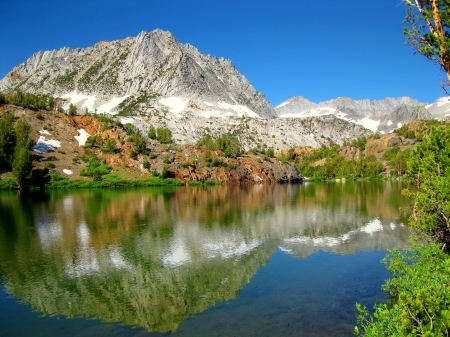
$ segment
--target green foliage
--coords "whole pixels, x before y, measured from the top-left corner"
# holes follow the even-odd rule
[[[31,175],[32,166],[31,153],[30,149],[24,147],[20,147],[15,150],[14,157],[12,165],[12,174],[16,179],[20,186],[24,185],[28,179]]]
[[[124,179],[114,174],[108,174],[103,176],[101,180],[82,181],[78,180],[70,180],[56,173],[50,173],[51,180],[47,183],[46,182],[45,188],[50,189],[60,189],[83,188],[103,188],[126,187],[140,187],[163,186],[184,186],[184,183],[176,179],[170,178],[165,179],[155,176],[148,179],[134,179],[130,180]],[[0,187],[2,182],[0,179]]]
[[[362,152],[363,150],[364,152],[367,141],[367,139],[366,137],[363,137],[356,139],[351,142],[350,145],[350,146],[359,148]]]
[[[139,130],[137,130],[133,137],[134,143],[134,148],[131,154],[131,157],[135,159],[138,154],[142,154],[146,155],[150,153],[150,151],[147,147],[147,141],[144,137]]]
[[[86,141],[85,144],[85,148],[101,147],[103,144],[103,142],[99,134],[94,136],[89,136]]]
[[[170,129],[166,128],[157,128],[156,133],[157,131],[157,134],[156,139],[162,144],[168,144],[172,143],[172,133]]]
[[[129,97],[123,101],[118,105],[119,111],[118,116],[124,116],[135,115],[140,113],[144,111],[143,109],[141,112],[141,104],[145,104],[156,97],[161,96],[157,93],[151,93],[143,92],[137,97],[133,96]]]
[[[31,140],[31,126],[26,122],[24,118],[20,118],[17,122],[15,126],[15,143],[14,156],[12,166],[12,172],[21,186],[24,183],[25,179],[30,176],[32,167],[31,154],[30,148],[32,143]]]
[[[216,144],[218,148],[218,149],[223,151],[225,156],[228,157],[235,158],[240,155],[241,155],[242,151],[241,146],[238,140],[235,136],[228,134],[224,134],[216,140]]]
[[[154,127],[152,126],[150,126],[148,134],[148,138],[155,140],[156,138],[156,131]]]
[[[409,128],[408,125],[403,125],[403,126],[396,130],[395,131],[397,135],[402,136],[409,139],[414,139],[416,138],[416,134],[415,131]]]
[[[0,190],[11,190],[16,189],[17,185],[16,181],[13,179],[10,178],[6,179],[0,179]]]
[[[13,95],[12,94],[9,98],[3,95],[2,95],[5,101],[15,105],[24,107],[36,110],[41,109],[49,110],[54,108],[55,102],[54,98],[52,96],[42,95],[37,95],[29,93],[23,93],[20,89],[16,89]]]
[[[47,162],[47,164],[46,162],[44,166],[45,168],[46,169],[51,169],[55,168],[55,164],[51,162]]]
[[[0,116],[0,172],[9,171],[11,168],[13,152],[15,140],[14,135],[14,117],[12,113],[5,111]]]
[[[71,116],[75,116],[77,113],[77,107],[71,103],[70,103],[68,111],[68,115]]]
[[[203,147],[210,150],[213,150],[217,148],[215,140],[208,134],[204,134],[197,142],[196,145],[199,147]]]
[[[77,70],[73,70],[73,71],[66,70],[65,74],[63,75],[58,75],[54,80],[54,82],[57,86],[62,87],[66,89],[74,89],[74,79],[77,74]]]
[[[385,160],[392,169],[391,176],[402,176],[406,173],[407,163],[408,159],[411,157],[412,151],[411,149],[407,149],[402,152],[399,147],[394,147],[385,152],[382,158]]]
[[[102,152],[107,153],[113,153],[117,150],[116,149],[117,144],[115,139],[113,138],[108,138],[108,139],[105,144],[102,148]]]
[[[81,177],[82,176],[89,176],[93,177],[93,180],[97,181],[101,180],[103,175],[105,175],[109,173],[111,169],[111,167],[104,162],[100,161],[101,160],[97,157],[93,156],[90,160],[88,164],[85,169],[80,172]]]
[[[220,158],[213,158],[209,161],[207,161],[206,166],[209,167],[228,167],[228,164],[225,162]]]
[[[219,150],[223,151],[225,156],[235,158],[240,155],[241,155],[242,151],[241,146],[237,138],[233,135],[229,134],[225,134],[214,140],[209,134],[204,134],[197,142],[197,146],[205,148],[209,150]]]
[[[93,82],[94,77],[96,76],[105,63],[105,59],[101,59],[96,61],[95,61],[93,65],[87,69],[81,77],[79,81],[79,85],[81,89],[86,89],[90,87]]]
[[[42,112],[40,111],[38,111],[35,115],[36,118],[40,120],[43,120],[44,119],[42,115]]]
[[[165,154],[163,158],[163,162],[164,164],[168,164],[170,163],[169,156],[167,153],[166,156]]]
[[[430,237],[434,241],[443,243],[448,250],[450,241],[450,127],[446,127],[445,129],[432,127],[429,136],[424,138],[423,143],[418,145],[416,149],[413,153],[408,163],[407,176],[414,186],[405,191],[406,195],[410,197],[414,203],[414,221],[411,222],[411,226]]]
[[[212,179],[210,179],[203,182],[199,181],[191,181],[187,184],[190,186],[215,186],[219,184],[218,182]]]
[[[218,185],[220,184],[216,181],[212,179],[209,179],[205,181],[204,184],[206,186],[213,186]]]
[[[275,156],[274,149],[272,148],[270,148],[266,150],[266,156],[270,158],[273,158]]]
[[[438,245],[421,245],[414,248],[413,252],[393,250],[383,261],[388,267],[394,278],[387,281],[382,288],[395,298],[392,304],[376,304],[374,316],[370,316],[368,309],[358,304],[357,306],[359,313],[357,318],[359,326],[355,327],[355,334],[369,337],[382,336],[447,336],[450,328],[450,310],[449,306],[450,300],[450,259],[449,255],[441,251]]]
[[[131,123],[127,123],[126,125],[125,123],[125,128],[127,135],[133,135],[137,132],[137,128],[132,124]]]

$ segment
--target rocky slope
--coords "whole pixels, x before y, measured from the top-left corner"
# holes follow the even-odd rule
[[[295,168],[276,159],[250,153],[245,154],[235,159],[231,158],[225,158],[221,150],[210,151],[191,145],[178,146],[173,144],[163,145],[155,140],[147,139],[147,147],[152,154],[138,154],[135,159],[131,158],[131,153],[134,148],[134,144],[124,127],[110,121],[102,121],[90,116],[77,116],[71,117],[55,111],[40,111],[38,116],[36,111],[10,105],[2,105],[0,109],[0,114],[4,111],[12,111],[16,117],[25,116],[27,121],[31,125],[34,140],[33,153],[34,168],[39,169],[46,168],[69,178],[81,179],[80,172],[85,168],[90,157],[95,155],[112,167],[112,172],[126,178],[143,178],[150,177],[154,172],[161,173],[165,166],[174,173],[176,178],[184,182],[214,180],[220,183],[237,184],[287,182],[300,182],[302,178]],[[112,153],[102,153],[101,148],[110,138],[114,139],[117,149]],[[86,141],[89,136],[99,136],[101,144],[91,147],[86,147]],[[146,161],[150,165],[145,168]]]

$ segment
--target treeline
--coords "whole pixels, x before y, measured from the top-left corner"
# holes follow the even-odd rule
[[[337,145],[330,148],[323,148],[316,151],[312,154],[304,157],[302,161],[295,166],[299,172],[313,180],[329,180],[339,178],[353,179],[364,178],[379,178],[385,175],[392,177],[396,177],[403,176],[406,171],[406,163],[411,153],[410,149],[401,150],[398,146],[392,148],[386,151],[379,160],[374,154],[366,156],[361,152],[361,159],[346,159],[343,154],[342,147]],[[389,169],[387,173],[387,166]]]
[[[37,95],[30,93],[25,93],[18,89],[16,89],[13,94],[6,94],[0,93],[0,104],[14,104],[14,105],[36,110],[37,109],[51,110],[55,109],[56,103],[55,98],[49,95]]]

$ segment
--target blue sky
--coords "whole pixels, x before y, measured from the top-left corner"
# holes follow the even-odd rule
[[[75,1],[59,0],[0,0],[1,27],[0,78],[4,77],[13,67],[23,62],[37,51],[57,49],[65,47],[82,48],[90,46],[101,40],[115,40],[137,35],[142,31],[151,31],[157,28],[170,31],[179,42],[192,44],[203,53],[231,59],[239,71],[275,106],[294,96],[303,96],[311,101],[318,102],[340,97],[379,99],[390,97],[409,96],[423,102],[430,103],[445,95],[438,82],[446,75],[437,66],[420,55],[415,55],[412,47],[404,45],[405,39],[402,31],[405,9],[400,0],[346,0],[342,1],[330,0],[317,1],[295,0],[139,0],[79,0]]]

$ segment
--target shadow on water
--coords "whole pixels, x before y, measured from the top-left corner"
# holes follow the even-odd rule
[[[200,330],[204,336],[226,336],[346,335],[351,332],[354,322],[354,303],[367,301],[368,305],[383,298],[379,288],[387,273],[379,263],[387,248],[408,246],[408,230],[400,223],[404,215],[398,209],[407,202],[400,196],[401,184],[380,182],[289,185],[263,185],[235,187],[110,190],[54,191],[37,196],[25,196],[12,193],[0,193],[0,271],[6,293],[0,297],[0,319],[6,324],[0,336],[25,334],[39,326],[43,334],[49,336],[69,335],[86,336],[92,335],[161,336],[167,333],[182,336],[198,335]],[[59,320],[61,316],[69,318],[62,329]],[[31,307],[35,314],[17,301]]]

